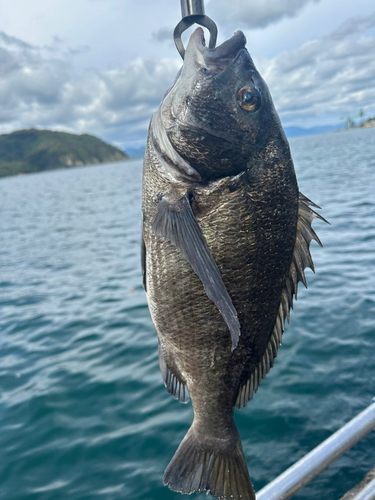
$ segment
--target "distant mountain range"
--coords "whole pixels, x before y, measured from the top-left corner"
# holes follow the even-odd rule
[[[30,129],[18,131],[8,134],[0,135],[0,177],[65,168],[129,160],[129,155],[119,149],[91,135],[85,134],[81,135],[43,130]]]
[[[327,126],[319,126],[310,128],[292,127],[284,127],[285,132],[288,138],[310,135],[313,135],[329,133],[342,128],[342,124],[338,124],[334,126],[333,125]]]
[[[343,128],[342,122],[341,124],[326,126],[320,126],[306,129],[298,127],[285,127],[284,129],[286,134],[289,138],[302,136],[311,135],[323,134],[336,131],[344,131],[358,129],[367,128],[371,128],[375,127],[375,116],[364,121],[359,124],[357,124],[352,120],[349,117],[346,124]]]
[[[141,146],[143,147],[133,148],[127,148],[127,154],[133,159],[142,159],[144,155],[145,151],[145,146]]]

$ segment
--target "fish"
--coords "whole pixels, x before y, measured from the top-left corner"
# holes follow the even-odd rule
[[[311,208],[320,208],[299,192],[289,145],[269,91],[246,48],[246,38],[240,30],[215,49],[206,47],[203,29],[198,27],[190,37],[183,65],[150,122],[143,168],[142,219],[142,260],[143,282],[151,315],[158,337],[160,371],[167,391],[183,404],[191,400],[194,412],[194,421],[165,471],[163,483],[176,492],[188,494],[204,491],[219,499],[254,500],[255,496],[234,417],[234,410],[246,406],[273,365],[282,341],[285,320],[289,318],[299,281],[306,286],[305,269],[314,267],[309,247],[312,240],[321,243],[312,226],[313,219],[326,220]]]

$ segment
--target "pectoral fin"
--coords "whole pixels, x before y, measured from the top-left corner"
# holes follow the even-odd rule
[[[240,334],[240,325],[235,308],[223,282],[220,272],[212,256],[199,226],[195,218],[186,194],[177,200],[164,196],[159,203],[153,226],[155,233],[160,235],[173,244],[190,264],[202,282],[207,296],[215,303],[223,317],[230,331],[232,340],[232,351],[236,348]]]

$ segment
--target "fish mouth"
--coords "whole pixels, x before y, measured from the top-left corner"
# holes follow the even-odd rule
[[[245,49],[246,43],[246,38],[242,31],[238,31],[230,38],[214,49],[211,49],[206,46],[204,32],[202,28],[197,28],[191,36],[189,45],[193,44],[195,49],[196,60],[204,67],[215,75],[223,72],[237,57],[242,50]]]

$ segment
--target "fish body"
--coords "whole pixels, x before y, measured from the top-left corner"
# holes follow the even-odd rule
[[[165,472],[164,483],[174,490],[187,494],[206,490],[219,499],[255,499],[234,417],[234,408],[246,405],[273,364],[298,281],[305,282],[304,267],[313,267],[309,249],[311,238],[318,240],[310,224],[317,215],[309,206],[314,204],[299,193],[289,146],[268,90],[245,47],[246,40],[241,31],[216,49],[205,48],[203,32],[200,28],[193,33],[186,52],[184,66],[151,121],[144,163],[143,190],[143,228],[142,257],[144,280],[150,311],[158,334],[160,367],[165,385],[173,396],[183,402],[191,398],[194,411],[194,422]]]

